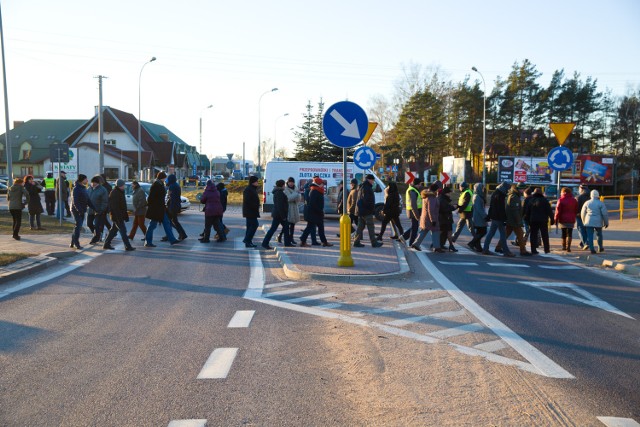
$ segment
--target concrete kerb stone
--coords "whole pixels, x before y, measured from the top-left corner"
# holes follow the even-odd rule
[[[599,266],[612,269],[626,273],[630,275],[636,276],[640,276],[640,268],[609,259],[604,258],[604,257],[592,254],[585,255],[580,255],[578,259],[588,265],[595,266]]]
[[[0,271],[0,285],[16,279],[27,276],[45,269],[58,261],[57,257],[50,256],[47,254],[43,254],[24,259],[13,263],[1,268]]]
[[[276,246],[275,248],[276,254],[280,262],[287,277],[296,280],[314,280],[312,279],[325,280],[358,281],[375,279],[403,277],[411,273],[410,268],[406,260],[404,251],[398,242],[394,242],[394,246],[399,266],[399,270],[395,272],[372,274],[331,274],[311,272],[300,270],[291,260],[283,248]]]

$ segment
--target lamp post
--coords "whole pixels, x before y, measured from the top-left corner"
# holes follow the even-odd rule
[[[473,65],[472,70],[479,74],[482,79],[483,83],[483,168],[482,177],[483,187],[487,188],[486,187],[486,85],[485,80],[481,72]]]
[[[202,117],[205,110],[213,107],[213,103],[203,108],[200,113],[199,122],[199,154],[201,155],[203,154],[202,145]]]
[[[274,124],[274,154],[273,158],[276,159],[276,151],[277,133],[277,123],[279,119],[285,117],[289,115],[289,113],[284,113],[284,114],[276,118]]]
[[[272,88],[272,89],[263,93],[259,98],[259,113],[258,134],[258,163],[257,167],[258,171],[260,171],[261,159],[261,103],[262,97],[268,93],[274,92],[278,90],[278,88]]]
[[[142,181],[142,160],[141,137],[141,79],[142,73],[146,65],[156,60],[156,57],[152,57],[150,60],[144,63],[140,71],[139,78],[139,94],[138,127],[138,179]]]

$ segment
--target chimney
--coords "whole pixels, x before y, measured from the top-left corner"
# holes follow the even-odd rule
[[[166,133],[160,133],[159,135],[162,140],[166,142],[169,142],[169,135]]]
[[[14,120],[13,125],[13,129],[15,129],[20,126],[24,124],[26,122],[22,121],[18,121]]]

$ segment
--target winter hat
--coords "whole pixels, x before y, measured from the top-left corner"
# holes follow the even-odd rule
[[[314,177],[313,179],[313,183],[315,183],[317,185],[323,185],[323,181],[322,178],[318,177]]]
[[[351,179],[350,183],[353,185],[357,186],[358,184],[358,183],[357,179],[353,178],[354,179]]]
[[[249,184],[252,184],[258,181],[259,180],[257,176],[250,176],[249,179]]]
[[[276,187],[283,187],[285,185],[285,181],[281,179],[279,180],[277,180],[275,184]]]
[[[469,187],[469,184],[467,182],[463,181],[464,182],[460,183],[460,187],[462,188],[466,188],[465,189]]]
[[[92,177],[91,182],[94,183],[101,184],[101,177],[96,175],[97,176]]]
[[[125,181],[121,179],[118,179],[116,182],[116,187],[121,187],[125,185]]]
[[[591,198],[592,199],[599,199],[600,196],[598,191],[597,190],[593,190],[590,192]]]
[[[295,179],[293,177],[289,177],[287,181],[287,182],[291,182],[295,183]]]
[[[375,179],[374,175],[370,174],[368,174],[367,176],[366,174],[366,179],[369,180],[369,179],[374,180],[375,180]]]
[[[82,182],[87,179],[87,176],[83,174],[79,174],[78,177],[77,181],[80,182]]]

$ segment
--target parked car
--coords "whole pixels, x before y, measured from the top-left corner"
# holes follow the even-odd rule
[[[7,185],[0,183],[0,194],[7,194],[8,190],[8,189]]]
[[[219,181],[223,181],[225,179],[224,175],[214,175],[214,180]]]
[[[133,190],[131,182],[125,182],[125,197],[127,205],[127,209],[130,211],[134,211],[132,198]],[[189,200],[185,197],[181,195],[181,212],[189,209],[191,205]],[[141,182],[140,185],[145,193],[145,197],[148,197],[149,191],[151,187],[150,183]]]

